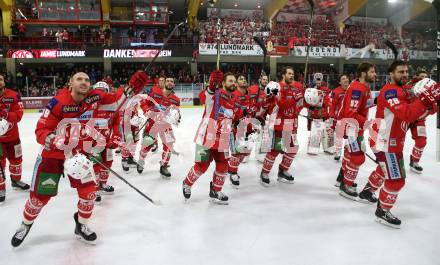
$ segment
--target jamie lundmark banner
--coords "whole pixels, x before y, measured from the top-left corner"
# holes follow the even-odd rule
[[[263,51],[262,50],[258,45],[238,44],[221,44],[221,55],[225,55],[246,56],[256,56],[263,55]],[[213,43],[200,43],[199,46],[199,54],[202,55],[216,55],[217,53],[217,44]]]

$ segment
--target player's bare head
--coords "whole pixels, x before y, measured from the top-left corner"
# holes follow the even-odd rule
[[[282,68],[282,73],[283,81],[288,84],[292,83],[294,80],[294,70],[291,66],[287,66]]]
[[[223,79],[223,86],[226,90],[231,92],[235,90],[236,88],[236,80],[235,75],[230,72],[228,72],[224,74]]]
[[[243,75],[241,74],[239,75],[238,75],[237,79],[237,83],[239,87],[244,89],[247,88],[248,84],[247,82],[247,78]]]
[[[349,81],[349,76],[347,74],[344,74],[340,75],[339,79],[339,83],[341,87],[346,88],[348,87],[349,83],[350,79]]]
[[[357,69],[357,77],[360,79],[364,79],[366,82],[370,83],[374,81],[376,77],[375,67],[373,64],[365,62],[360,64],[359,65]]]
[[[389,72],[392,83],[394,83],[400,86],[402,86],[407,82],[409,74],[409,71],[407,62],[400,60],[399,61],[395,61],[389,66],[388,71]]]
[[[169,76],[170,77],[166,77],[165,80],[165,89],[169,90],[173,90],[175,86],[174,79],[173,77]]]
[[[260,84],[264,87],[268,84],[269,80],[268,76],[266,75],[262,75],[264,76],[261,76],[260,80]]]
[[[74,93],[80,94],[81,95],[85,95],[89,92],[91,87],[90,85],[90,81],[89,77],[86,73],[82,72],[78,72],[71,77],[69,83],[69,90],[70,90]]]
[[[421,80],[428,77],[428,72],[425,70],[418,70],[416,73],[416,78],[420,80]]]
[[[160,76],[158,81],[159,83],[159,87],[164,88],[165,86],[165,78],[166,80],[165,76]]]

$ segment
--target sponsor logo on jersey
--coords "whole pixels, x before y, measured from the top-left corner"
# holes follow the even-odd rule
[[[391,90],[387,90],[385,93],[385,95],[384,95],[387,100],[389,99],[396,98],[397,96],[397,90],[395,89],[389,89]]]
[[[74,113],[79,111],[80,110],[80,106],[76,105],[65,105],[63,106],[61,111],[64,113]]]
[[[85,99],[84,101],[86,104],[90,104],[96,102],[100,100],[100,95],[96,94],[91,96],[90,96]]]
[[[90,110],[85,112],[77,119],[82,120],[87,120],[91,119],[93,113],[94,112]]]
[[[397,146],[397,142],[395,138],[390,138],[390,146],[394,147]]]
[[[359,90],[352,90],[352,94],[351,98],[357,100],[359,100],[361,97],[362,92]]]
[[[2,102],[5,103],[13,103],[14,102],[14,98],[6,97],[4,98],[2,98]]]

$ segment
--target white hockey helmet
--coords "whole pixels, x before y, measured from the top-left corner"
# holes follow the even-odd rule
[[[323,74],[321,73],[315,73],[313,79],[314,77],[314,82],[319,81],[323,81]]]
[[[321,106],[322,104],[322,95],[318,89],[316,88],[307,88],[305,91],[304,98],[306,102],[310,105],[315,107],[317,106]]]
[[[267,85],[265,89],[266,95],[277,95],[281,88],[278,82],[272,81],[270,81]]]
[[[75,179],[81,180],[91,175],[93,171],[93,165],[92,161],[87,158],[84,154],[78,153],[73,156],[69,158],[66,159],[64,163],[64,169],[67,175]]]
[[[103,81],[100,81],[96,83],[93,87],[93,89],[98,89],[103,90],[103,91],[108,93],[110,90],[110,89],[107,83]]]

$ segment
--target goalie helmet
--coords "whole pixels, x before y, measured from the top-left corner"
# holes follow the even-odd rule
[[[0,118],[0,136],[3,136],[9,129],[10,125],[8,121],[4,119]]]
[[[321,73],[315,73],[313,79],[314,77],[314,82],[319,81],[323,81],[323,74]]]
[[[64,163],[64,169],[67,175],[75,179],[81,180],[91,175],[93,170],[93,164],[84,154],[78,153],[73,156],[69,158],[66,159]]]
[[[322,105],[322,95],[318,89],[314,88],[307,88],[305,91],[304,98],[307,103],[311,106],[317,107]]]
[[[108,93],[110,90],[110,89],[107,83],[103,81],[100,81],[96,83],[93,87],[93,89],[98,89],[103,90],[103,91]]]
[[[278,82],[270,81],[266,87],[265,89],[266,95],[277,95],[281,88]]]
[[[436,84],[437,83],[433,80],[429,78],[425,78],[419,81],[414,85],[412,89],[412,93],[416,96],[418,96],[424,91],[430,87]]]

